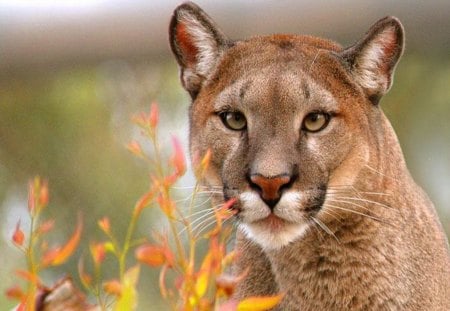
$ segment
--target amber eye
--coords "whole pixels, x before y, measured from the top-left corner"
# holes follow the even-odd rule
[[[328,124],[330,119],[330,115],[325,113],[315,112],[308,114],[303,121],[302,129],[309,132],[317,132],[325,128]]]
[[[219,114],[219,115],[223,122],[225,126],[232,130],[239,131],[243,130],[247,127],[247,122],[245,117],[242,113],[238,112],[223,112]]]

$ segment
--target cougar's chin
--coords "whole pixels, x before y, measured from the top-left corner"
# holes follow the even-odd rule
[[[241,223],[240,228],[246,235],[250,239],[259,244],[263,249],[270,250],[277,250],[299,239],[304,235],[308,228],[308,224],[306,223],[301,224],[293,223],[289,223],[280,219],[283,223],[274,227],[270,224],[267,223],[273,220],[264,220],[254,223]]]
[[[256,242],[264,249],[278,249],[302,237],[306,230],[308,225],[300,208],[302,197],[299,192],[294,191],[284,194],[279,203],[272,210],[262,201],[257,193],[251,191],[247,191],[240,194],[241,207],[240,218],[241,220],[240,229],[246,234],[248,238]]]

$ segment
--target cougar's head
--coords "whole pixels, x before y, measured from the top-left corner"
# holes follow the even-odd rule
[[[360,172],[371,156],[371,152],[377,144],[377,132],[383,117],[377,101],[390,89],[394,68],[403,50],[403,28],[397,19],[389,16],[377,22],[359,42],[345,49],[330,41],[309,36],[277,35],[253,38],[241,41],[231,41],[220,31],[212,20],[196,4],[186,3],[175,10],[170,26],[170,45],[180,67],[182,85],[192,97],[190,113],[190,141],[191,155],[203,155],[209,148],[212,152],[212,161],[205,180],[206,185],[223,188],[222,200],[236,197],[237,218],[246,234],[265,248],[278,248],[300,238],[313,222],[321,222],[326,215],[325,203],[332,190],[355,185]]]

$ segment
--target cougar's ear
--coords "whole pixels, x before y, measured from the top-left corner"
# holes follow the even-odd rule
[[[194,100],[201,88],[203,83],[214,68],[219,58],[228,45],[228,40],[211,19],[202,9],[192,2],[187,2],[176,8],[173,14],[169,30],[170,45],[180,67],[180,74],[182,85],[190,94]]]
[[[396,65],[403,51],[404,45],[404,33],[403,26],[397,18],[393,17],[385,17],[374,24],[363,38],[354,45],[341,52],[341,55],[347,63],[353,76],[359,84],[365,91],[369,99],[376,105],[379,100],[390,88],[392,84],[394,71]]]

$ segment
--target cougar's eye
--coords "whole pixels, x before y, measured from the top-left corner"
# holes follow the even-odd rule
[[[310,113],[304,118],[303,122],[302,129],[309,132],[317,132],[325,128],[328,124],[330,119],[330,115],[325,113],[317,112],[312,112],[314,113]]]
[[[238,112],[223,112],[219,114],[219,115],[223,122],[225,126],[232,130],[238,131],[246,129],[247,123],[245,116],[242,113]]]

